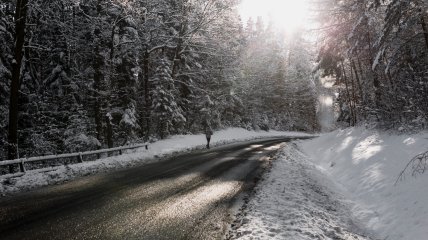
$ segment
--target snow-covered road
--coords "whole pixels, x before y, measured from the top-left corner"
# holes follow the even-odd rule
[[[265,179],[258,185],[250,198],[240,211],[228,237],[232,239],[290,239],[294,240],[307,239],[369,239],[368,234],[361,229],[359,223],[353,220],[349,210],[352,202],[346,199],[329,179],[306,158],[294,143],[286,143],[274,162],[270,173],[265,175]]]

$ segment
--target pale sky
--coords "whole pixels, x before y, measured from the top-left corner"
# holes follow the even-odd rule
[[[288,31],[292,31],[299,27],[304,27],[309,24],[308,21],[308,7],[307,0],[242,0],[239,10],[244,24],[251,16],[254,20],[260,15],[267,23],[270,19],[274,22],[277,27],[282,28]]]

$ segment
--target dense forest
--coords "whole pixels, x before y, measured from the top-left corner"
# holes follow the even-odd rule
[[[317,60],[321,76],[329,76],[335,79],[335,87],[338,93],[335,103],[339,115],[337,120],[346,126],[353,126],[364,123],[383,129],[396,129],[402,131],[416,131],[428,128],[428,29],[427,25],[428,9],[428,1],[422,0],[315,0],[316,8],[320,30],[319,52]]]
[[[258,130],[283,130],[318,131],[317,110],[321,79],[332,79],[337,125],[350,126],[365,124],[379,128],[414,132],[428,127],[428,49],[427,2],[423,0],[313,0],[312,6],[316,22],[311,32],[301,30],[291,33],[279,30],[272,22],[259,18],[241,21],[237,8],[240,0],[129,0],[125,1],[113,0],[9,0],[0,4],[0,130],[0,159],[79,151],[110,147],[139,142],[150,142],[176,134],[198,133],[209,127],[216,129],[235,127]],[[313,36],[317,36],[317,42],[313,44]]]
[[[233,0],[126,0],[19,0],[3,2],[0,6],[0,127],[0,159],[13,159],[19,157],[71,152],[118,146],[131,143],[156,141],[174,134],[200,133],[208,126],[214,129],[219,129],[232,126],[258,130],[287,130],[314,131],[318,130],[316,115],[317,96],[312,47],[305,39],[303,33],[285,34],[261,18],[249,20],[243,25],[236,7],[239,1]],[[351,99],[353,109],[360,111],[363,102]],[[417,70],[406,73],[420,80],[421,70],[414,66]],[[320,66],[326,66],[326,57]],[[384,66],[379,62],[378,71]],[[413,107],[421,107],[415,102]]]

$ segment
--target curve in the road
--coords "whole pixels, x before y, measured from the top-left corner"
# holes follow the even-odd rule
[[[269,139],[236,144],[180,155],[165,161],[116,172],[83,178],[64,184],[45,188],[5,199],[0,201],[0,239],[215,239],[220,238],[226,229],[225,224],[228,220],[229,208],[236,197],[248,185],[252,183],[257,173],[266,162],[267,157],[278,149],[274,147],[289,139]]]

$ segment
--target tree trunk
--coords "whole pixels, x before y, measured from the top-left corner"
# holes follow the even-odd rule
[[[25,41],[25,35],[26,23],[28,4],[28,0],[17,0],[16,4],[15,17],[14,15],[15,23],[15,35],[14,39],[15,44],[14,49],[14,59],[12,65],[12,74],[10,95],[9,116],[8,143],[8,159],[16,159],[18,156],[18,129],[19,107],[19,95],[21,72],[21,68],[23,56],[23,48]],[[10,167],[10,171],[13,171],[13,167]]]
[[[181,57],[181,52],[182,48],[183,40],[182,34],[184,34],[184,26],[182,26],[179,34],[178,39],[177,45],[175,49],[172,68],[172,73],[171,75],[174,80],[176,80],[176,76],[178,72],[179,68],[179,65]]]
[[[151,110],[150,112],[151,104],[150,97],[149,72],[149,60],[150,54],[147,48],[146,49],[143,58],[143,69],[144,75],[143,73],[144,83],[145,111],[146,129],[145,140],[147,141],[149,140],[151,125],[150,116],[151,118]]]
[[[351,62],[352,66],[351,66],[354,71],[356,79],[359,92],[359,96],[362,102],[364,103],[364,99],[362,87],[360,77],[354,60],[351,60]]]
[[[106,135],[107,140],[108,148],[113,148],[113,131],[110,117],[108,116],[104,117],[106,118],[107,128],[107,137]],[[110,152],[108,155],[109,156],[111,156]]]
[[[346,72],[343,61],[341,62],[342,72],[343,70],[342,76],[345,83],[345,87],[347,95],[348,101],[348,105],[350,113],[350,120],[349,122],[350,126],[354,126],[353,120],[354,118],[354,114],[352,102],[351,96],[350,92],[347,78],[346,73]]]
[[[104,76],[102,71],[103,63],[103,57],[101,53],[101,39],[102,35],[101,33],[102,29],[99,25],[98,21],[96,24],[97,26],[94,31],[95,39],[94,60],[93,64],[94,72],[94,115],[95,120],[97,138],[102,144],[103,140],[103,121],[101,101],[99,92],[106,89],[103,89],[104,80]],[[101,1],[99,0],[97,6],[97,12],[98,18],[101,14]]]
[[[426,22],[424,16],[422,9],[420,9],[421,15],[421,25],[423,30],[425,41],[427,52],[428,50],[428,30]]]
[[[356,86],[354,79],[353,73],[352,69],[353,70],[352,64],[350,64],[350,78],[352,87],[351,92],[352,90],[352,104],[354,109],[353,120],[354,124],[358,123],[357,122],[357,116],[358,112],[357,105]]]
[[[93,65],[95,73],[94,74],[94,99],[95,103],[94,106],[94,110],[97,138],[101,143],[102,141],[102,134],[103,130],[102,123],[102,117],[99,91],[101,91],[101,83],[103,80],[103,75],[101,71],[102,64],[102,60],[100,54],[99,55],[100,50],[98,44],[95,48],[95,55],[94,65]]]
[[[373,66],[374,61],[373,50],[370,32],[367,32],[367,36],[369,49],[369,62],[373,80],[374,94],[374,99],[373,99],[376,109],[376,113],[380,107],[381,94],[380,89],[380,81],[377,75],[377,74],[376,70],[373,70],[371,66]]]

